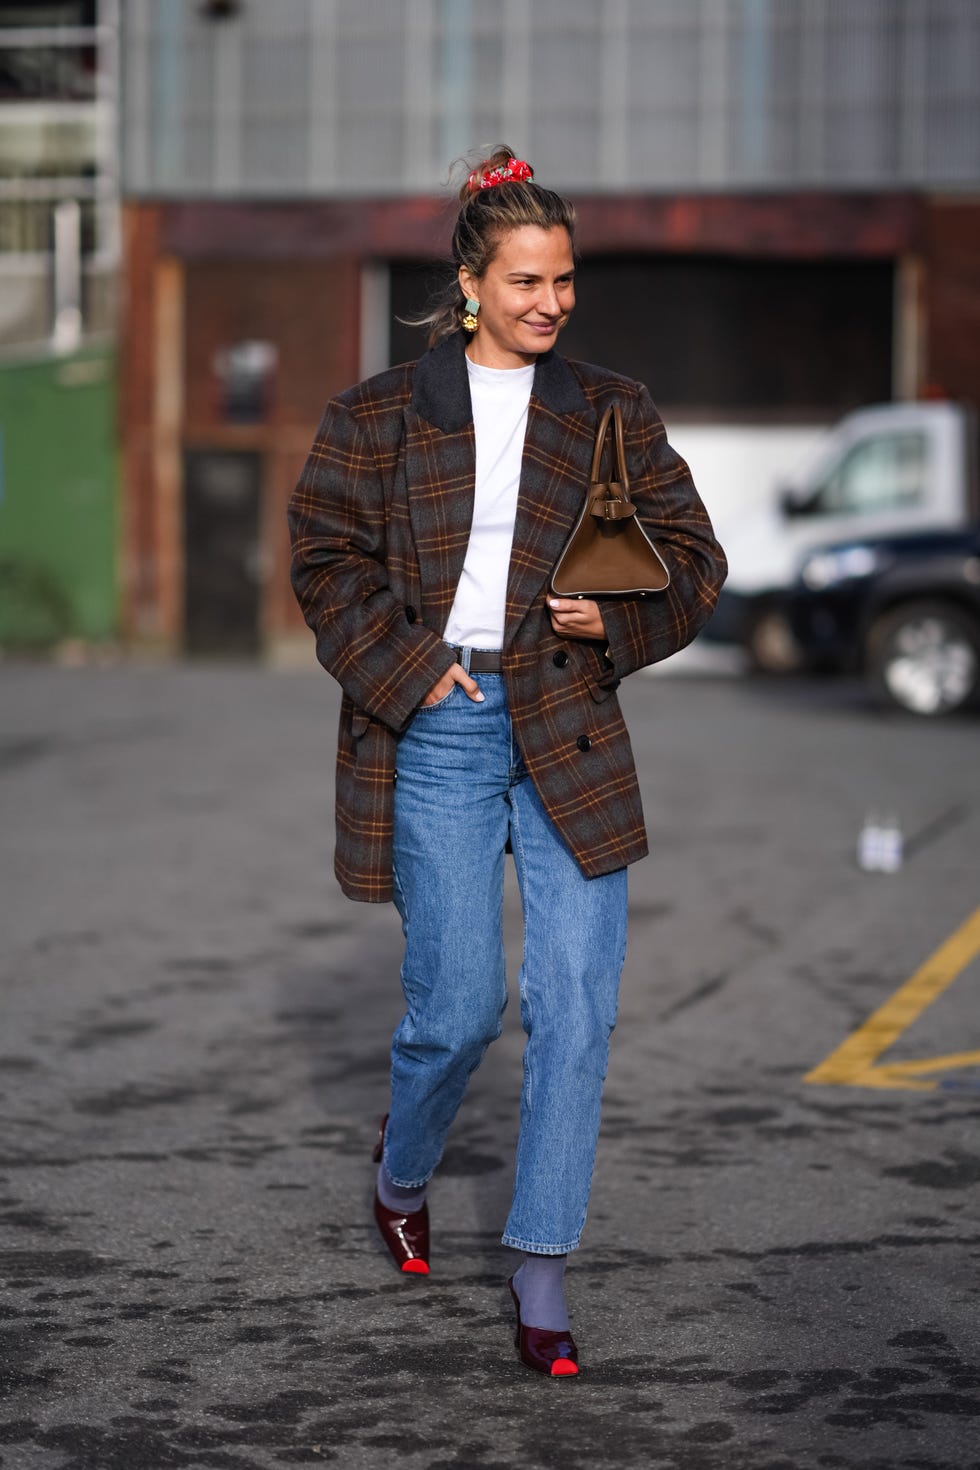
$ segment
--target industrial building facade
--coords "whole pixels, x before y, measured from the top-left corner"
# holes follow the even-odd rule
[[[285,506],[327,396],[369,372],[418,353],[425,342],[396,319],[411,313],[446,246],[452,215],[446,168],[453,156],[502,138],[535,163],[538,179],[571,195],[579,211],[580,302],[562,343],[567,354],[602,361],[647,382],[668,421],[821,424],[858,403],[937,390],[980,403],[980,105],[980,9],[964,0],[444,0],[125,0],[121,32],[123,221],[122,402],[126,632],[132,638],[192,652],[274,651],[299,631],[286,575]]]

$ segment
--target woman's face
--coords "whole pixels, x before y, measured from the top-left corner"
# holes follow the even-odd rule
[[[569,234],[561,225],[547,229],[530,225],[514,229],[501,237],[495,255],[481,278],[473,277],[463,266],[459,271],[459,283],[465,295],[479,301],[478,329],[466,348],[473,362],[493,368],[515,368],[528,365],[541,353],[552,348],[574,305],[574,264]]]

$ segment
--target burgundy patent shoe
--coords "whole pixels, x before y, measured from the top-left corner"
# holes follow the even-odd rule
[[[376,1189],[374,1199],[374,1215],[382,1238],[395,1263],[403,1273],[429,1275],[429,1218],[427,1204],[417,1211],[407,1213],[389,1210],[381,1201]],[[387,1114],[380,1124],[379,1137],[372,1154],[374,1162],[381,1163],[383,1152],[384,1132],[387,1121]]]
[[[521,1360],[527,1367],[550,1376],[573,1376],[578,1374],[577,1347],[569,1331],[555,1331],[523,1325],[521,1320],[520,1303],[511,1278],[508,1284],[515,1307],[517,1322],[515,1341]]]

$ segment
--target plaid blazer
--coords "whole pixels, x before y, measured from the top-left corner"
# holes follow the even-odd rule
[[[672,449],[647,390],[639,383],[549,352],[537,361],[529,410],[507,594],[503,672],[516,739],[542,801],[587,877],[611,872],[647,854],[647,842],[631,746],[614,690],[623,677],[684,647],[709,618],[727,567],[686,465]],[[427,693],[455,660],[442,639],[466,553],[473,510],[475,442],[462,332],[455,334],[412,364],[396,367],[345,391],[328,404],[289,508],[292,586],[316,639],[317,658],[342,686],[336,789],[336,875],[345,894],[360,901],[390,900],[396,740]],[[582,507],[598,415],[616,399],[623,408],[632,496],[671,573],[670,587],[662,595],[601,601],[607,644],[558,638],[545,607],[550,572]]]

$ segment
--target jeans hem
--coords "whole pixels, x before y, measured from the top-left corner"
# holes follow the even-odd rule
[[[508,1234],[503,1234],[501,1244],[531,1254],[554,1255],[563,1255],[571,1252],[578,1248],[580,1237],[576,1237],[573,1241],[557,1244],[549,1244],[528,1241]]]
[[[388,1181],[397,1188],[406,1189],[419,1189],[427,1186],[434,1176],[436,1170],[434,1169],[425,1177],[416,1181],[405,1181],[395,1178],[388,1168],[386,1157],[382,1161]]]

